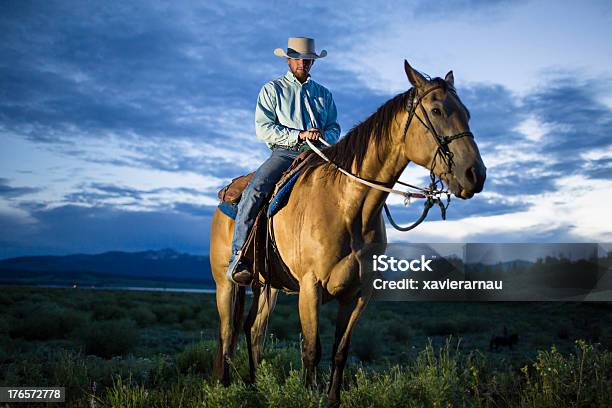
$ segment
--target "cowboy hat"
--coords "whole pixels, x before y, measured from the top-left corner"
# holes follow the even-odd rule
[[[303,37],[291,37],[288,39],[287,52],[280,48],[274,49],[274,54],[280,57],[298,59],[313,59],[322,58],[327,55],[327,50],[322,50],[319,55],[315,51],[315,46],[314,39]]]

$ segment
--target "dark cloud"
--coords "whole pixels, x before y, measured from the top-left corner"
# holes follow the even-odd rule
[[[105,192],[109,197],[128,197],[136,199],[141,199],[143,191],[132,188],[122,187],[109,184],[97,183],[92,183],[91,188]]]
[[[602,162],[590,162],[580,155],[587,152],[608,149],[612,143],[612,110],[599,101],[597,89],[608,87],[612,84],[612,80],[603,78],[591,80],[561,77],[542,85],[520,100],[501,86],[477,86],[460,90],[460,95],[472,112],[471,126],[476,136],[476,140],[484,143],[487,147],[482,153],[496,158],[504,154],[510,154],[517,159],[496,166],[488,172],[486,190],[504,194],[537,194],[556,189],[555,180],[562,176],[581,174],[591,177],[599,177],[607,165]],[[530,116],[550,130],[538,141],[531,140],[515,129]],[[517,148],[530,155],[528,160],[512,152]],[[493,150],[500,145],[505,146],[503,151]]]
[[[572,233],[572,226],[564,226],[557,228],[553,228],[549,230],[542,228],[527,230],[498,233],[480,233],[477,231],[470,235],[470,242],[497,243],[501,242],[510,243],[547,243],[570,242],[592,242],[580,236]]]
[[[65,202],[95,206],[113,199],[132,199],[134,204],[146,199],[151,203],[146,204],[152,206],[161,211],[169,211],[173,209],[176,211],[194,215],[203,215],[210,214],[210,209],[202,210],[203,207],[194,206],[187,203],[176,203],[169,207],[165,202],[154,196],[158,194],[164,194],[167,196],[182,194],[187,194],[202,197],[208,195],[210,196],[210,192],[191,188],[168,188],[138,189],[127,187],[101,183],[86,183],[78,186],[78,191],[66,194],[63,198]],[[27,202],[24,205],[28,206],[32,204]],[[193,210],[198,208],[198,212]]]
[[[183,212],[177,213],[152,211],[148,212],[124,211],[107,206],[88,207],[69,205],[48,209],[40,208],[35,204],[30,207],[32,220],[26,223],[12,217],[0,216],[0,228],[3,232],[0,244],[0,257],[4,258],[22,255],[63,254],[76,252],[93,253],[119,249],[130,251],[136,251],[154,248],[173,248],[183,252],[202,254],[207,252],[210,220],[214,207],[209,207],[209,212],[202,211],[197,217]]]
[[[0,87],[5,98],[0,106],[1,120],[10,128],[17,129],[24,123],[57,129],[69,124],[81,129],[82,134],[99,137],[100,131],[132,131],[142,135],[195,136],[202,133],[203,129],[176,123],[176,118],[185,103],[201,106],[223,103],[227,106],[239,106],[246,92],[223,67],[211,61],[195,61],[186,54],[185,49],[216,43],[214,39],[194,36],[190,29],[180,24],[164,11],[147,8],[145,4],[120,7],[109,2],[108,6],[99,5],[79,6],[64,4],[49,5],[27,10],[18,18],[3,18],[0,26],[3,30],[3,45],[0,49],[0,55],[5,63],[0,64]],[[35,140],[47,141],[48,132],[38,132],[28,135]],[[215,16],[202,12],[202,28]],[[24,37],[22,30],[28,30],[32,33]],[[244,72],[241,78],[248,78],[249,72]],[[200,28],[202,33],[209,32]]]
[[[590,165],[585,171],[589,178],[597,179],[608,180],[612,179],[612,159],[608,158],[604,159],[595,160],[591,161]]]
[[[257,94],[262,84],[286,71],[285,62],[272,55],[272,50],[286,43],[286,33],[293,33],[302,22],[312,24],[311,16],[316,15],[317,40],[322,47],[328,44],[340,48],[347,39],[379,24],[385,14],[370,6],[341,10],[314,4],[305,4],[288,20],[285,8],[271,4],[248,7],[232,3],[209,4],[197,2],[189,5],[152,5],[148,2],[115,2],[70,4],[61,2],[46,2],[36,7],[8,4],[2,7],[8,11],[0,19],[3,41],[0,52],[0,87],[4,102],[0,104],[0,119],[8,128],[24,133],[33,140],[47,142],[63,132],[47,132],[69,126],[79,128],[81,134],[99,138],[101,132],[134,132],[142,136],[197,137],[204,135],[210,139],[227,139],[213,133],[217,129],[204,123],[189,124],[177,120],[188,105],[203,108],[218,106],[229,108],[253,110]],[[357,91],[338,96],[342,125],[347,129],[368,112],[357,103],[369,96],[358,83],[354,88],[363,96],[353,100]],[[313,71],[331,84],[343,82],[345,88],[351,73],[330,67],[325,61]],[[470,5],[472,12],[483,7],[484,3]],[[457,4],[443,9],[463,9],[465,4]]]
[[[488,201],[478,197],[468,200],[459,199],[453,196],[446,212],[446,220],[457,220],[472,216],[490,216],[503,214],[513,212],[527,211],[532,205],[525,203],[514,203],[502,202],[495,200]],[[422,213],[424,206],[424,200],[415,200],[408,206],[391,206],[390,209],[394,221],[404,226],[416,221]],[[429,211],[427,220],[432,221],[442,220],[439,206],[435,205]],[[445,204],[447,200],[442,200]]]
[[[25,122],[56,128],[67,123],[74,124],[93,137],[100,130],[133,131],[143,135],[194,136],[211,133],[206,124],[188,125],[176,120],[186,106],[206,107],[213,106],[253,109],[258,90],[264,82],[285,71],[285,64],[270,52],[285,42],[285,36],[277,33],[291,32],[295,23],[283,18],[284,10],[264,6],[251,11],[228,4],[218,8],[197,2],[187,9],[181,7],[150,7],[148,2],[120,5],[111,3],[93,5],[51,4],[32,9],[18,7],[11,15],[0,20],[4,40],[0,55],[6,63],[0,65],[0,83],[6,103],[0,105],[1,118],[8,126],[15,127]],[[323,13],[318,26],[323,28],[322,37],[330,36],[335,28],[332,19]],[[45,132],[29,135],[36,141]],[[23,36],[23,29],[32,31],[28,36]],[[264,21],[274,21],[274,25],[266,25]],[[262,63],[272,68],[262,70]]]
[[[560,78],[539,90],[527,96],[524,101],[524,110],[535,115],[544,122],[556,125],[542,142],[541,150],[543,154],[551,155],[566,162],[564,169],[568,171],[567,158],[574,158],[586,151],[603,148],[610,145],[611,141],[610,134],[612,127],[612,109],[597,101],[598,95],[596,91],[599,87],[609,85],[611,81],[606,79],[590,80],[578,80],[574,78]],[[579,167],[579,162],[574,162],[570,169],[576,171]]]
[[[9,180],[5,178],[0,178],[0,197],[13,198],[28,194],[37,192],[41,190],[40,188],[26,187],[13,187],[9,185]]]
[[[478,141],[482,140],[491,145],[504,144],[511,144],[523,137],[514,130],[519,123],[525,119],[525,112],[519,106],[520,100],[508,89],[500,85],[475,85],[459,89],[459,96],[470,111],[471,115],[470,126]]]
[[[0,18],[0,30],[4,33],[0,49],[0,123],[5,130],[35,142],[56,146],[56,151],[95,163],[116,166],[132,166],[171,171],[190,171],[228,179],[253,168],[244,168],[245,164],[217,152],[195,157],[169,151],[163,141],[189,139],[195,143],[206,142],[222,149],[246,148],[260,155],[267,153],[266,146],[255,138],[252,114],[259,89],[266,82],[286,72],[286,63],[272,54],[272,49],[286,44],[286,33],[294,32],[300,21],[313,13],[317,14],[317,42],[323,46],[336,40],[338,28],[348,36],[375,23],[364,21],[357,27],[345,15],[314,5],[304,5],[304,17],[285,18],[285,10],[268,4],[252,8],[229,4],[214,5],[196,2],[188,7],[151,5],[147,2],[125,4],[112,2],[71,5],[51,2],[37,7],[6,5],[11,11]],[[339,119],[345,131],[372,111],[385,99],[356,84],[334,93],[339,109]],[[92,154],[83,139],[105,140],[116,134],[138,153],[127,157]],[[315,67],[315,78],[332,88],[353,74],[333,68],[325,61]],[[245,118],[236,116],[233,111],[250,113],[240,134],[226,125],[245,122]],[[158,142],[158,148],[138,141]],[[245,141],[244,134],[254,135]]]
[[[492,17],[499,16],[500,13],[509,8],[525,3],[525,0],[518,1],[514,0],[452,0],[443,2],[418,1],[413,10],[415,17],[424,19],[437,18],[455,18],[459,15],[467,15],[473,19],[487,18],[489,22]]]
[[[514,170],[511,174],[504,177],[496,176],[494,172],[489,176],[490,172],[487,176],[486,185],[486,191],[496,192],[509,197],[517,197],[541,194],[548,191],[554,191],[557,187],[555,183],[559,176],[557,175],[548,175],[536,176],[524,174],[523,170],[527,167],[523,164],[515,166]],[[542,170],[545,166],[539,166]],[[529,169],[534,169],[530,165]],[[538,168],[536,163],[535,167]]]

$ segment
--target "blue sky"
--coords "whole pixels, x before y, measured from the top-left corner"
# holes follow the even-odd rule
[[[611,43],[612,7],[608,2],[523,2],[459,0],[446,2],[415,1],[387,2],[383,5],[352,1],[295,3],[277,2],[53,2],[11,1],[0,4],[0,258],[30,254],[94,253],[109,250],[139,250],[169,247],[192,253],[207,253],[210,217],[217,203],[216,191],[233,177],[255,169],[268,155],[265,145],[254,137],[254,106],[260,86],[286,72],[286,62],[271,53],[275,47],[285,47],[287,36],[310,36],[330,54],[316,63],[311,75],[334,93],[343,134],[394,95],[409,88],[403,69],[403,59],[432,76],[442,76],[452,68],[460,97],[472,112],[471,126],[488,170],[485,191],[469,201],[453,200],[446,222],[436,214],[410,234],[388,230],[390,241],[439,242],[612,242],[612,217],[608,208],[612,198],[612,47]],[[416,217],[421,204],[404,208],[396,198],[388,199],[393,211],[404,224]],[[425,184],[426,172],[409,165],[401,180]]]

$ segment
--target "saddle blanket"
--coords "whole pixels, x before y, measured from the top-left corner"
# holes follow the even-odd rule
[[[269,206],[268,211],[268,217],[271,217],[275,214],[282,208],[286,205],[291,192],[296,181],[301,172],[302,171],[296,171],[284,184],[277,192],[273,198]]]
[[[218,206],[219,210],[226,215],[235,220],[237,216],[238,207],[238,203],[233,203],[222,201]]]

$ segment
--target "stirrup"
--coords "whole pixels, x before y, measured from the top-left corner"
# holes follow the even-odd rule
[[[233,260],[229,265],[228,270],[226,274],[226,278],[231,282],[240,286],[250,286],[253,277],[252,270],[251,272],[246,264],[242,270],[238,271],[236,270],[241,262],[245,264],[241,259],[241,251],[237,251],[235,255]]]

